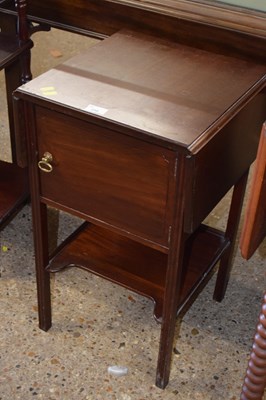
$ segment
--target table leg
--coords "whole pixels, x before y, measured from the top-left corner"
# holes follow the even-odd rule
[[[10,133],[10,137],[12,153],[12,158],[13,162],[16,162],[15,140],[14,127],[14,117],[12,99],[12,94],[15,89],[21,84],[21,72],[20,63],[18,59],[17,61],[13,63],[5,69],[6,98],[7,100],[8,113],[8,117]],[[5,33],[16,35],[16,17],[7,15],[0,14],[0,23],[1,31]]]
[[[226,229],[225,233],[225,237],[230,240],[230,246],[221,259],[217,277],[215,289],[213,298],[217,301],[222,301],[224,297],[228,282],[232,265],[232,261],[237,234],[241,213],[246,187],[248,176],[248,170],[235,185],[234,188],[231,202],[228,220]]]
[[[10,134],[10,138],[12,154],[12,160],[15,164],[17,160],[16,152],[15,137],[14,118],[13,101],[12,94],[15,89],[21,84],[21,74],[20,65],[19,61],[15,63],[12,63],[9,67],[5,69],[6,92],[7,105],[8,107],[8,115]]]
[[[45,270],[45,269],[49,262],[48,222],[47,206],[40,201],[39,193],[41,193],[39,181],[38,169],[35,151],[32,151],[32,145],[34,149],[35,144],[29,138],[31,129],[35,129],[28,123],[32,120],[33,108],[24,106],[24,111],[26,126],[26,134],[29,135],[27,142],[28,148],[29,178],[30,183],[32,211],[33,229],[33,234],[35,250],[36,279],[37,283],[38,306],[39,318],[39,327],[46,332],[52,325],[51,308],[50,273]],[[31,137],[36,137],[32,133]]]
[[[258,323],[252,349],[244,382],[241,395],[241,400],[262,400],[266,385],[266,293],[265,291],[262,305],[261,312],[259,316],[259,323]]]
[[[184,191],[175,192],[174,200],[176,205],[173,209],[176,213],[173,217],[173,225],[171,231],[169,249],[167,273],[163,308],[161,333],[160,340],[156,379],[156,385],[161,388],[165,388],[169,381],[171,358],[173,351],[173,345],[176,323],[177,306],[180,294],[180,286],[183,262],[184,242],[183,224],[184,208],[185,199],[184,198]],[[178,181],[181,188],[184,180],[184,166],[185,160],[182,161],[180,156],[178,172],[176,178]]]
[[[49,255],[47,213],[47,206],[37,201],[32,199],[33,227],[34,234],[35,252],[36,273],[39,317],[39,327],[46,332],[52,326],[51,307],[50,277],[50,273],[45,270],[45,268],[48,264],[49,260]]]

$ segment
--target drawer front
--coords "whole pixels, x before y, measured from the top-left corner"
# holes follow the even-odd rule
[[[58,203],[63,206],[81,213],[97,223],[97,220],[161,244],[167,244],[169,224],[168,202],[171,197],[171,191],[174,172],[175,156],[174,152],[159,146],[107,129],[95,124],[88,123],[60,113],[36,107],[36,120],[38,139],[38,156],[40,160],[45,152],[51,153],[53,157],[53,171],[49,173],[40,171],[40,184],[42,197]]]

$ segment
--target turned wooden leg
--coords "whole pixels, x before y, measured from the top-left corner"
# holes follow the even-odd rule
[[[215,290],[213,298],[217,301],[222,301],[224,297],[227,286],[228,283],[232,265],[232,261],[237,234],[241,213],[246,187],[248,175],[248,170],[239,180],[234,187],[230,208],[228,220],[225,235],[225,237],[229,239],[230,245],[228,249],[222,257],[221,259],[217,277]]]
[[[21,80],[23,84],[31,80],[32,79],[31,66],[31,51],[29,50],[25,52],[24,52],[20,58],[21,72]]]
[[[241,400],[262,400],[264,392],[266,385],[266,291],[264,295],[261,312],[259,316],[259,322],[257,326],[256,333],[254,339],[252,350],[245,377],[241,395]]]

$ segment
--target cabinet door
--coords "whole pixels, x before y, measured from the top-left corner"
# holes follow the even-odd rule
[[[36,107],[36,118],[38,150],[40,160],[45,152],[51,153],[53,157],[53,171],[49,173],[40,171],[41,194],[42,198],[56,203],[64,209],[73,210],[91,221],[106,224],[163,245],[167,245],[169,225],[169,209],[168,205],[173,187],[175,158],[175,154],[171,150],[104,128],[99,125],[90,123],[53,111],[42,108]]]

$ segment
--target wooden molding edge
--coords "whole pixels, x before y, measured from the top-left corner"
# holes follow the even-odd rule
[[[266,14],[262,12],[220,3],[215,5],[209,1],[203,0],[107,0],[113,3],[118,3],[122,5],[128,5],[173,16],[179,18],[191,20],[211,25],[218,26],[251,34],[255,36],[266,37]]]

